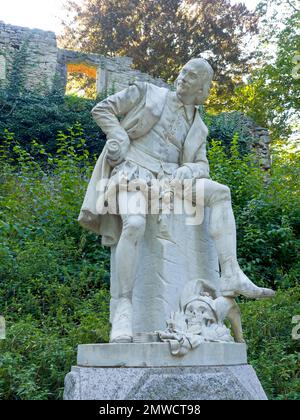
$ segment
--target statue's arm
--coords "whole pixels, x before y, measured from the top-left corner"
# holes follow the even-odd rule
[[[210,178],[209,172],[210,172],[209,164],[206,153],[206,142],[208,134],[208,128],[197,113],[195,119],[194,124],[196,125],[192,127],[193,132],[192,136],[194,144],[192,147],[191,144],[191,139],[189,139],[189,146],[186,146],[192,148],[193,152],[188,154],[190,155],[187,161],[184,152],[183,154],[183,159],[185,159],[181,167],[179,167],[175,175],[175,179],[182,181],[185,179],[193,179]],[[194,151],[194,145],[199,145]],[[187,134],[191,136],[191,133]]]
[[[206,151],[206,141],[204,141],[199,148],[197,153],[196,156],[196,160],[192,163],[186,163],[183,165],[187,167],[191,170],[192,176],[192,178],[197,179],[206,178],[210,178],[210,169]]]
[[[96,105],[92,111],[92,116],[97,124],[107,136],[107,157],[113,166],[123,160],[129,146],[130,142],[127,132],[120,124],[120,120],[126,115],[138,104],[141,99],[141,93],[137,85],[133,85],[122,91],[110,96]]]
[[[209,171],[210,173],[209,163],[206,156],[206,142],[204,142],[198,150],[195,161],[190,163],[185,163],[180,167],[178,169],[176,173],[175,178],[181,181],[185,179],[200,179],[205,178],[209,179],[210,177]]]

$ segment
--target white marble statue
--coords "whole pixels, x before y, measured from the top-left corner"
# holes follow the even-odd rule
[[[250,298],[266,298],[275,295],[272,290],[261,288],[252,283],[239,266],[237,259],[235,218],[232,209],[230,191],[228,187],[217,183],[210,179],[209,166],[206,155],[206,140],[208,131],[200,116],[197,106],[204,103],[208,97],[213,78],[213,70],[206,60],[199,58],[190,61],[183,67],[176,82],[176,92],[146,83],[137,82],[120,92],[99,103],[92,111],[94,119],[107,136],[107,143],[95,167],[78,220],[82,226],[102,236],[103,245],[115,247],[114,264],[114,279],[118,289],[112,319],[111,342],[133,342],[133,307],[132,302],[135,285],[137,268],[144,263],[139,253],[142,241],[145,235],[149,210],[149,190],[140,187],[141,182],[148,186],[158,179],[171,184],[170,193],[174,184],[182,183],[186,180],[202,180],[204,206],[209,209],[208,231],[216,250],[221,272],[218,282],[218,296],[231,299],[240,295]],[[138,203],[138,211],[131,209],[131,202]],[[115,206],[111,204],[115,193],[117,200]],[[233,316],[232,323],[239,325],[239,321]],[[237,342],[243,338],[237,333]],[[132,187],[136,181],[137,188]],[[162,301],[166,298],[160,295]],[[126,185],[132,186],[126,189]]]

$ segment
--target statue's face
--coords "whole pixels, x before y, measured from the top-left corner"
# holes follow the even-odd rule
[[[176,83],[176,87],[177,95],[181,102],[187,105],[199,105],[204,103],[208,97],[211,86],[211,82],[206,79],[203,75],[203,70],[197,62],[198,61],[191,61],[186,64],[182,69],[177,79]]]

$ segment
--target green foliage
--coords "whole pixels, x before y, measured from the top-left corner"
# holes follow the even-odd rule
[[[255,369],[269,398],[269,399],[286,400],[300,400],[300,340],[297,341],[292,339],[292,328],[293,330],[292,318],[296,315],[300,314],[300,290],[299,285],[288,291],[278,291],[275,299],[264,301],[258,301],[245,303],[241,305],[242,314],[245,336],[248,346],[248,353],[249,361]]]
[[[271,129],[273,138],[285,138],[293,132],[299,131],[300,103],[300,78],[294,77],[294,71],[297,63],[295,59],[300,53],[300,11],[295,0],[276,0],[268,1],[264,0],[259,4],[263,17],[261,24],[262,28],[261,39],[257,53],[257,60],[260,64],[252,72],[247,83],[238,87],[232,103],[231,108],[243,112],[255,120],[258,124]]]
[[[217,138],[225,148],[227,153],[230,151],[231,143],[234,136],[238,135],[239,152],[243,155],[248,153],[251,151],[253,144],[253,134],[249,126],[249,121],[239,112],[229,112],[215,115],[213,114],[205,113],[203,117],[209,129],[208,143]]]
[[[238,232],[238,240],[239,260],[245,272],[259,284],[274,287],[290,287],[295,285],[300,275],[299,253],[300,243],[299,239],[300,227],[300,197],[298,189],[298,180],[300,176],[300,154],[292,148],[291,150],[281,147],[273,150],[273,163],[271,176],[266,179],[260,169],[254,163],[254,158],[250,155],[240,156],[237,136],[235,136],[232,143],[229,156],[219,141],[212,141],[208,156],[211,168],[211,175],[213,179],[230,187],[232,192],[232,197]]]
[[[59,147],[55,155],[46,154],[47,168],[20,146],[8,131],[1,147],[1,184],[0,233],[1,237],[0,252],[0,312],[6,317],[8,334],[7,340],[0,343],[0,399],[55,399],[61,397],[64,376],[76,360],[76,346],[83,342],[106,341],[108,337],[108,315],[109,299],[108,284],[109,252],[102,247],[99,239],[81,229],[77,222],[80,206],[92,168],[80,127],[76,126],[65,135],[60,133],[58,140]],[[34,142],[34,151],[46,157],[43,147]],[[18,167],[11,166],[9,155],[18,163]],[[9,151],[4,146],[10,146]]]
[[[241,157],[239,149],[239,139],[237,134],[235,134],[231,143],[229,146],[229,153],[226,152],[226,147],[222,145],[221,141],[217,140],[212,140],[209,148],[208,159],[210,163],[211,173],[211,177],[216,181],[227,185],[231,188],[233,196],[233,204],[236,209],[239,210],[251,200],[259,195],[260,191],[264,189],[264,182],[263,173],[255,163],[254,157],[250,154],[247,154],[243,157]]]
[[[25,39],[25,40],[21,45],[20,49],[15,52],[12,60],[11,71],[9,76],[7,90],[7,94],[9,97],[18,98],[24,95],[25,89],[26,76],[24,71],[26,64],[26,60],[28,53],[28,49],[29,39]]]
[[[84,52],[102,54],[108,56],[128,56],[133,58],[134,65],[140,70],[165,80],[173,82],[177,76],[179,69],[191,58],[196,57],[207,51],[215,68],[219,90],[230,90],[233,77],[242,75],[246,64],[249,60],[249,54],[241,48],[245,34],[256,34],[257,26],[257,17],[241,3],[233,5],[227,0],[202,0],[201,2],[193,0],[157,0],[153,1],[145,0],[85,0],[80,4],[68,0],[69,22],[65,23],[65,30],[60,40],[65,48],[70,48]]]
[[[90,152],[99,154],[103,147],[105,140],[105,136],[93,121],[90,112],[97,101],[70,96],[62,97],[56,94],[40,97],[29,94],[20,98],[9,98],[4,91],[0,96],[0,135],[3,135],[5,128],[14,134],[22,146],[26,148],[33,138],[43,145],[47,152],[53,153],[56,149],[56,143],[58,132],[66,132],[69,128],[79,122],[84,130],[84,136],[87,142]]]
[[[7,339],[0,342],[0,399],[61,399],[64,376],[76,362],[76,350],[78,343],[107,342],[109,330],[109,251],[101,246],[100,239],[80,228],[77,218],[88,181],[95,162],[90,156],[81,125],[76,124],[70,129],[57,135],[55,152],[49,153],[42,144],[34,140],[24,149],[16,137],[7,130],[0,140],[1,205],[0,210],[0,312],[5,316],[7,324]],[[274,150],[274,170],[267,183],[249,155],[240,156],[238,139],[237,135],[226,149],[217,139],[211,142],[209,153],[213,178],[231,186],[239,233],[240,263],[256,283],[274,285],[281,290],[274,301],[242,303],[245,330],[251,359],[270,398],[283,399],[299,399],[299,368],[297,351],[299,343],[291,341],[292,317],[300,313],[298,280],[300,269],[296,256],[299,249],[299,196],[296,183],[299,178],[299,156],[292,150],[284,150],[281,146]]]

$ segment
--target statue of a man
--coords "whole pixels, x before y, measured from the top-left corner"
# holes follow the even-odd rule
[[[197,106],[203,104],[208,97],[213,78],[213,70],[207,61],[199,57],[189,61],[182,69],[176,81],[176,92],[147,83],[138,82],[101,102],[91,111],[96,122],[107,136],[107,143],[98,161],[91,179],[79,219],[82,226],[101,235],[103,244],[111,246],[117,244],[115,269],[119,290],[118,302],[112,322],[110,342],[131,342],[133,337],[132,324],[132,297],[137,267],[139,247],[145,233],[148,201],[148,197],[143,190],[124,191],[121,187],[118,192],[116,210],[106,213],[99,207],[107,206],[107,202],[99,200],[99,180],[108,179],[105,194],[109,197],[110,189],[118,185],[125,179],[130,182],[136,179],[143,180],[147,183],[154,179],[166,179],[170,181],[183,182],[187,179],[203,179],[204,187],[204,205],[210,208],[209,231],[216,248],[221,269],[220,294],[226,297],[234,297],[240,295],[250,298],[265,298],[273,296],[273,290],[258,287],[250,281],[240,268],[237,260],[235,220],[232,209],[230,191],[228,187],[212,181],[209,176],[209,166],[206,155],[206,141],[208,130],[201,119]],[[139,212],[131,213],[128,202],[132,198],[139,203]]]

